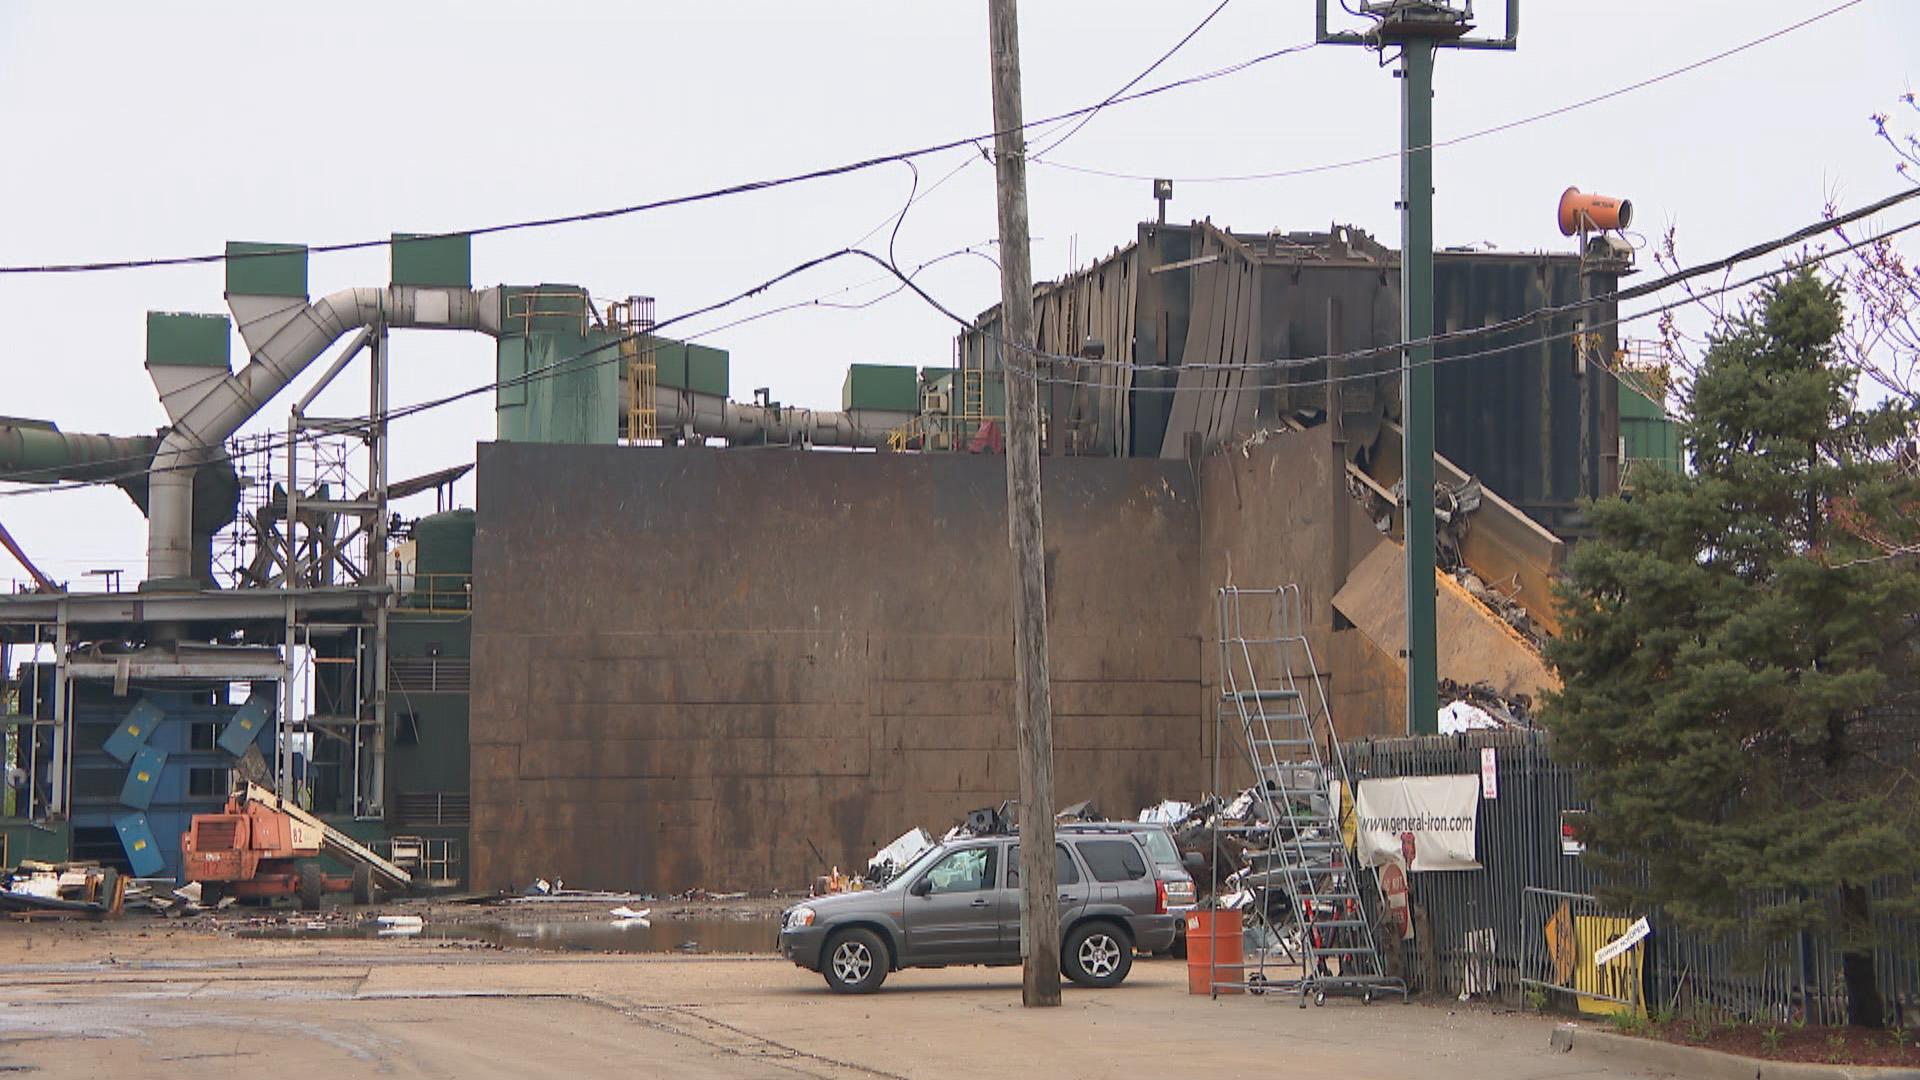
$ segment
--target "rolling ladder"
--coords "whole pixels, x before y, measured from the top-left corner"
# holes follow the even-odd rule
[[[1259,919],[1280,938],[1285,955],[1276,962],[1267,947],[1248,960],[1244,982],[1215,983],[1215,988],[1244,985],[1255,992],[1294,990],[1302,1008],[1310,997],[1320,1005],[1329,993],[1358,995],[1365,1002],[1390,991],[1407,997],[1405,981],[1386,973],[1338,820],[1340,797],[1353,791],[1332,725],[1321,680],[1304,629],[1304,605],[1298,585],[1264,589],[1220,588],[1217,599],[1220,685],[1215,734],[1215,789],[1220,790],[1220,756],[1233,728],[1252,772],[1254,806],[1269,825],[1240,877]]]

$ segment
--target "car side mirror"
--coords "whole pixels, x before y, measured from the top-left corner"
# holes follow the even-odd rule
[[[1196,871],[1205,869],[1206,861],[1204,855],[1196,851],[1188,851],[1183,854],[1182,859],[1183,865],[1190,871]]]
[[[923,877],[914,883],[910,888],[910,894],[921,898],[929,895],[932,890],[932,882],[930,878]]]

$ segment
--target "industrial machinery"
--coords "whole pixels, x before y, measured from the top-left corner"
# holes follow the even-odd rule
[[[372,903],[375,886],[404,891],[412,885],[410,873],[266,788],[246,782],[232,793],[222,813],[195,815],[182,841],[184,878],[201,883],[203,903],[215,903],[222,893],[246,900],[297,896],[303,909],[316,910],[324,893],[351,893],[355,903]],[[319,860],[322,855],[329,855],[351,867],[350,877],[325,874]]]

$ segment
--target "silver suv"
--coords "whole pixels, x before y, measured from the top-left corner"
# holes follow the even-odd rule
[[[997,835],[954,839],[937,844],[910,863],[883,888],[811,899],[783,913],[779,942],[782,953],[798,965],[821,973],[832,990],[848,994],[876,991],[892,969],[957,965],[1015,965],[1021,962],[1018,836]],[[1146,850],[1134,835],[1124,830],[1077,827],[1061,833],[1056,850],[1064,975],[1084,987],[1111,987],[1126,979],[1134,950],[1161,951],[1172,945],[1176,922]]]
[[[1180,958],[1185,958],[1184,924],[1186,915],[1196,904],[1196,884],[1191,872],[1204,866],[1204,861],[1198,853],[1181,854],[1169,828],[1165,824],[1133,821],[1062,821],[1056,825],[1057,832],[1064,834],[1104,830],[1118,830],[1134,834],[1140,841],[1154,867],[1155,875],[1164,891],[1168,910],[1175,918],[1176,934],[1167,950],[1154,950],[1156,955],[1167,953]]]

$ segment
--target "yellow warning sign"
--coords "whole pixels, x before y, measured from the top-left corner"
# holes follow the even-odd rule
[[[1574,937],[1578,960],[1572,972],[1578,1010],[1591,1015],[1645,1014],[1641,990],[1643,949],[1630,949],[1601,964],[1592,963],[1595,952],[1633,929],[1636,920],[1620,916],[1582,915],[1574,917]],[[1599,998],[1621,999],[1612,1001]]]
[[[1578,959],[1578,953],[1572,916],[1569,903],[1563,900],[1546,922],[1544,929],[1548,953],[1553,966],[1553,981],[1557,986],[1570,986]]]

